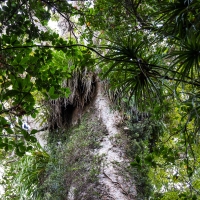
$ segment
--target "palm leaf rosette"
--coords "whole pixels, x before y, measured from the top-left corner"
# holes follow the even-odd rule
[[[200,27],[200,22],[199,24],[200,18],[200,1],[198,0],[177,0],[173,1],[163,1],[159,3],[159,5],[160,9],[155,13],[154,14],[159,19],[157,19],[155,24],[158,24],[159,26],[158,30],[163,34],[170,37],[175,35],[184,38],[187,34],[188,31],[192,31],[196,32],[198,31]]]
[[[172,51],[167,57],[171,59],[172,59],[172,64],[170,67],[176,72],[173,76],[181,80],[178,82],[183,82],[190,81],[195,87],[195,85],[200,86],[198,80],[199,76],[199,72],[200,66],[199,67],[200,59],[200,36],[196,36],[195,34],[188,34],[187,38],[185,40],[181,40],[181,39],[177,42],[181,43],[177,45],[179,45],[179,49]]]
[[[133,98],[135,103],[138,107],[143,108],[147,104],[151,104],[150,100],[154,99],[158,102],[162,101],[161,100],[161,94],[162,92],[159,85],[163,83],[158,79],[161,77],[160,71],[160,67],[156,65],[156,58],[151,55],[151,51],[147,56],[147,47],[145,39],[141,37],[136,38],[132,37],[128,37],[124,39],[119,39],[119,42],[112,45],[105,46],[104,48],[109,49],[101,64],[102,68],[102,73],[103,77],[108,77],[109,83],[112,89],[118,88],[122,93],[120,98],[124,96],[129,97],[129,99]]]

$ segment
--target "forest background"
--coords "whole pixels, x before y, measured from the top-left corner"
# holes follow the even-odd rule
[[[99,77],[106,85],[106,91],[114,108],[120,111],[129,130],[128,134],[130,146],[128,153],[131,167],[139,173],[141,177],[145,176],[145,184],[138,188],[138,194],[144,194],[140,199],[200,199],[200,165],[199,133],[200,123],[199,63],[200,55],[200,0],[126,0],[118,1],[114,0],[78,1],[74,4],[61,0],[54,1],[42,0],[6,0],[0,2],[0,149],[0,154],[2,162],[7,168],[3,182],[6,187],[5,199],[20,199],[24,191],[28,195],[33,195],[32,190],[45,181],[44,171],[49,162],[49,154],[38,146],[35,134],[42,130],[36,129],[28,130],[23,127],[24,117],[29,116],[37,120],[51,133],[59,129],[59,122],[52,123],[52,116],[55,116],[48,102],[63,98],[69,98],[72,90],[64,81],[76,77],[88,79],[84,82],[88,92],[91,86],[94,75]],[[26,190],[17,190],[11,186],[13,180],[21,170],[27,174],[27,169],[34,168],[36,175],[28,178],[29,182],[24,182]],[[47,26],[49,21],[61,20],[66,24],[67,30],[60,35]],[[91,94],[86,92],[86,96]],[[28,155],[32,155],[31,159]],[[38,195],[35,199],[39,199]]]

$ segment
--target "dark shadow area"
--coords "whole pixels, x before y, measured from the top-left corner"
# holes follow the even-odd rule
[[[89,81],[82,77],[80,77],[76,80],[77,82],[77,87],[71,88],[69,89],[74,92],[68,97],[70,98],[60,98],[56,100],[52,100],[50,103],[51,111],[49,119],[49,128],[50,132],[54,132],[61,129],[64,130],[70,128],[72,125],[78,123],[76,122],[81,120],[80,119],[86,107],[89,106],[95,97],[97,92],[96,93],[97,88],[96,75],[93,75]]]

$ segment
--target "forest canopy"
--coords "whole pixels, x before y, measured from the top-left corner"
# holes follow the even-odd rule
[[[34,148],[36,141],[35,135],[39,130],[34,129],[30,131],[22,128],[24,116],[38,117],[42,109],[42,102],[57,99],[61,97],[66,98],[70,95],[70,89],[63,86],[63,81],[72,77],[74,72],[81,72],[86,68],[97,73],[99,77],[109,84],[108,92],[111,100],[118,108],[123,110],[131,130],[139,135],[134,137],[136,143],[144,150],[133,151],[131,166],[141,170],[145,165],[148,169],[148,175],[153,189],[149,195],[154,199],[200,199],[200,151],[199,147],[200,137],[200,21],[200,0],[120,0],[71,1],[59,0],[54,1],[44,0],[5,0],[0,2],[0,142],[1,154],[13,151],[19,156],[23,156]],[[48,25],[53,21],[64,31],[60,34]],[[142,124],[135,127],[135,121]]]

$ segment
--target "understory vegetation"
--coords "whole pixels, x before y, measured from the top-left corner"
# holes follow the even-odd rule
[[[200,199],[200,73],[200,0],[194,0],[109,0],[67,1],[59,0],[55,1],[43,0],[6,0],[0,2],[0,159],[5,171],[2,183],[5,189],[4,199],[67,199],[71,193],[74,199],[86,199],[101,198],[101,190],[98,186],[97,178],[100,170],[101,157],[91,153],[99,148],[99,142],[105,131],[104,125],[98,121],[97,116],[87,112],[87,107],[95,98],[98,82],[104,84],[104,95],[108,96],[112,106],[119,111],[124,121],[117,125],[121,132],[118,137],[112,139],[125,151],[130,164],[121,169],[121,173],[129,171],[128,179],[134,178],[137,192],[137,199],[170,200],[168,199],[195,200]],[[42,131],[46,131],[47,147],[41,147],[37,142],[36,135]]]
[[[4,175],[3,183],[5,187],[5,195],[1,198],[6,199],[50,199],[55,200],[68,199],[71,195],[75,199],[100,199],[101,191],[98,181],[98,175],[100,172],[100,167],[102,164],[102,157],[94,153],[95,149],[97,151],[100,147],[100,140],[106,133],[106,129],[91,110],[91,112],[84,115],[80,124],[66,131],[59,130],[53,133],[48,139],[48,145],[44,149],[40,146],[36,147],[30,152],[12,164],[7,169]]]

